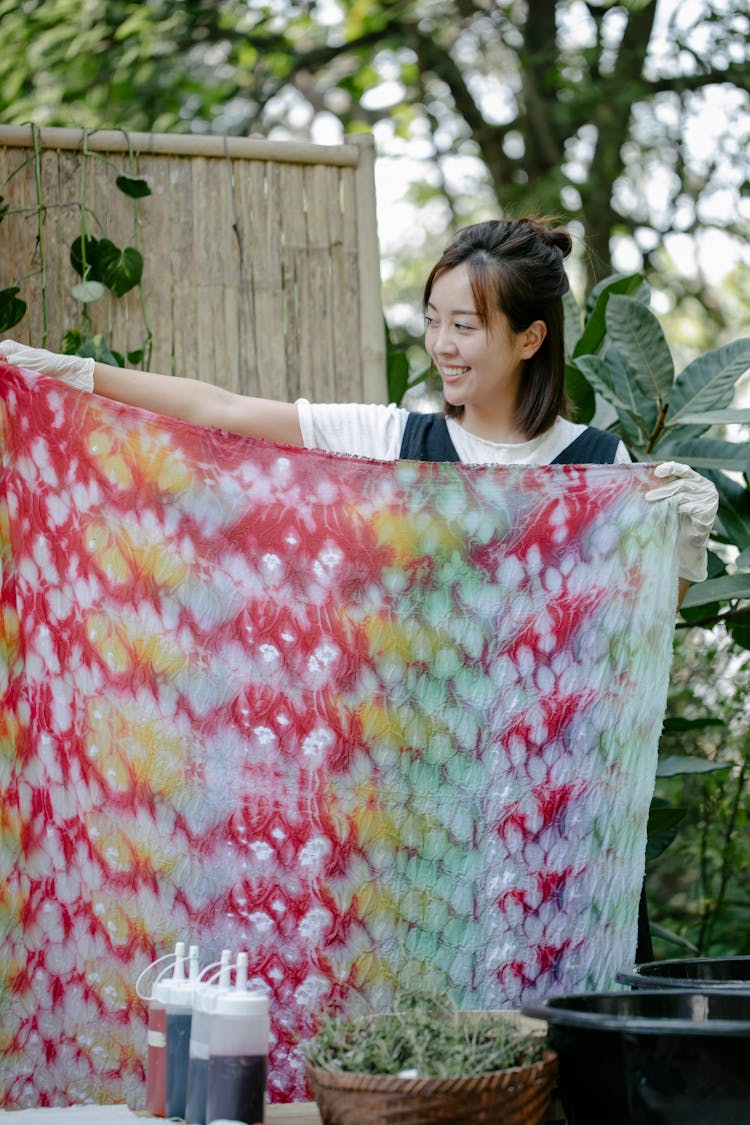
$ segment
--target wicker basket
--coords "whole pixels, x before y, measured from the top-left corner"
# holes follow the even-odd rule
[[[546,1051],[539,1063],[471,1077],[406,1079],[393,1076],[352,1073],[333,1073],[307,1065],[307,1074],[324,1125],[426,1125],[443,1122],[447,1125],[542,1125],[551,1099],[557,1073],[557,1055],[552,1051]]]

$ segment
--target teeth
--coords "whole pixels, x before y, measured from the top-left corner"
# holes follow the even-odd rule
[[[443,367],[443,372],[445,375],[450,377],[462,374],[468,371],[470,369],[467,367]]]

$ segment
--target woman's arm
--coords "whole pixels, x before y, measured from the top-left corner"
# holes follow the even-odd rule
[[[56,378],[80,389],[94,392],[109,399],[196,424],[281,443],[299,446],[303,444],[296,405],[290,403],[241,395],[207,382],[112,366],[79,356],[63,355],[19,344],[12,340],[2,340],[0,344],[0,355],[12,364]]]
[[[232,392],[213,384],[197,380],[122,368],[96,362],[93,371],[93,391],[101,396],[189,422],[257,438],[298,446],[303,444],[296,405],[287,402],[251,397]]]

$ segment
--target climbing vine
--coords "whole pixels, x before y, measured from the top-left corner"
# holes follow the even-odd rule
[[[128,139],[128,172],[123,172],[106,156],[89,148],[89,134],[85,130],[82,143],[80,185],[77,200],[54,203],[55,207],[76,207],[80,217],[80,232],[70,245],[71,291],[79,310],[78,322],[68,326],[59,345],[64,353],[87,356],[116,365],[149,366],[153,341],[142,286],[143,264],[140,202],[152,193],[147,181],[137,174],[135,156]],[[23,284],[30,278],[38,277],[42,320],[42,345],[46,345],[48,333],[48,285],[45,219],[51,205],[43,198],[42,151],[38,127],[32,125],[33,153],[12,171],[1,186],[6,193],[11,180],[33,161],[36,198],[34,207],[12,207],[0,193],[0,223],[35,212],[37,224],[36,246],[40,263],[0,291],[0,332],[7,332],[22,321],[27,311],[27,304],[20,295]],[[95,160],[103,162],[114,174],[114,188],[133,202],[133,245],[119,246],[111,239],[95,210],[86,203],[87,182],[90,163]],[[124,353],[116,349],[116,342],[106,340],[102,333],[96,331],[90,308],[108,294],[120,298],[134,289],[138,290],[143,328],[143,340],[139,347]]]

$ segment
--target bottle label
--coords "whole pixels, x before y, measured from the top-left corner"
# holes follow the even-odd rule
[[[147,1033],[147,1044],[149,1047],[160,1048],[166,1048],[166,1033],[149,1029]]]

